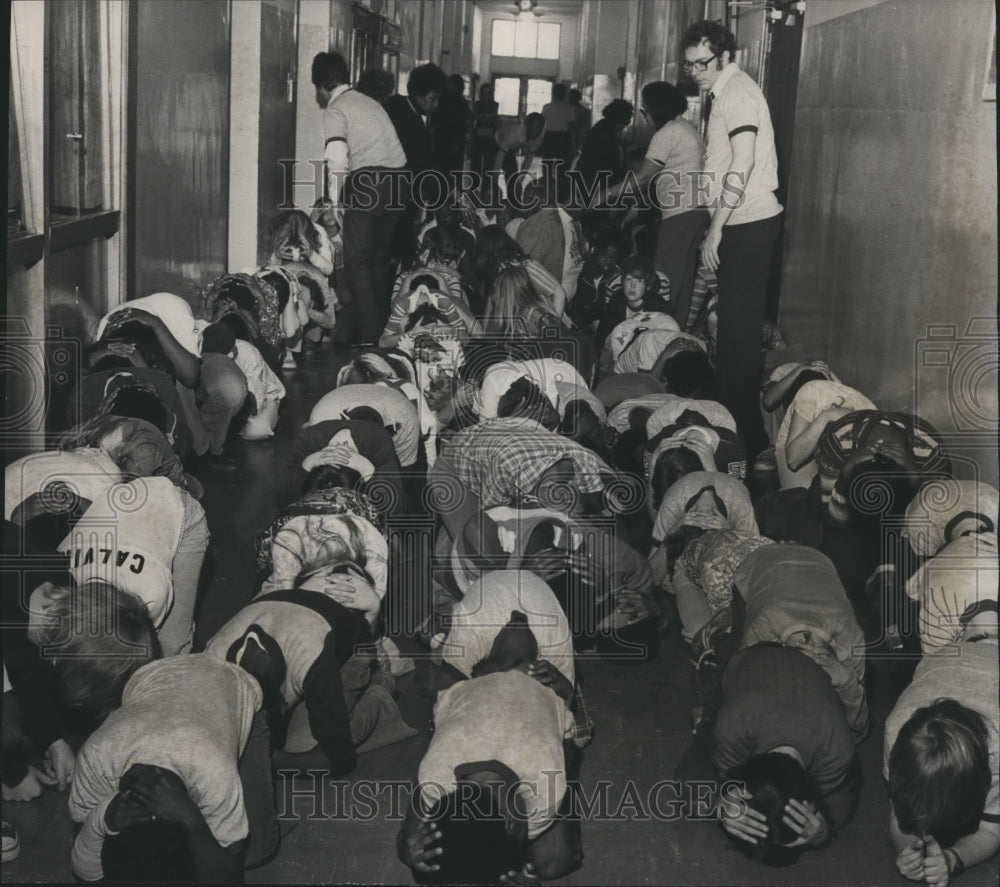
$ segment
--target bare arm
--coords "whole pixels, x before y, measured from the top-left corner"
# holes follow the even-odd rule
[[[702,246],[702,259],[709,271],[717,271],[719,264],[718,250],[724,228],[736,207],[743,200],[743,190],[751,175],[755,166],[755,156],[756,132],[739,132],[730,139],[732,150],[732,160],[724,180],[723,190],[717,205],[712,211],[712,220]]]
[[[834,405],[824,410],[807,423],[798,413],[793,413],[786,444],[786,458],[789,468],[796,471],[808,464],[812,460],[817,445],[828,425],[849,412],[838,405]]]

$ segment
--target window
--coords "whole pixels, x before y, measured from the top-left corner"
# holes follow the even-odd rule
[[[96,0],[78,0],[78,2],[50,4],[47,8],[47,31],[49,170],[48,218],[51,223],[103,210],[102,87],[100,45],[100,9]]]
[[[15,109],[13,82],[13,71],[10,71],[9,90],[8,167],[8,237],[26,231],[23,188],[21,170],[20,147]]]
[[[558,60],[561,26],[553,23],[538,23],[533,17],[528,19],[508,20],[494,20],[492,27],[492,36],[491,53],[495,56],[552,60]]]
[[[517,117],[535,112],[540,112],[543,106],[551,100],[552,81],[548,79],[523,76],[497,76],[494,80],[494,98],[499,106],[499,112],[502,116]]]

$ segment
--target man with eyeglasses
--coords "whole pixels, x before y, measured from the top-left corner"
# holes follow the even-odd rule
[[[683,67],[705,96],[703,103],[707,139],[703,181],[708,186],[711,221],[701,249],[702,263],[718,275],[719,311],[717,342],[718,399],[732,412],[747,449],[749,462],[768,444],[757,404],[761,380],[761,335],[772,255],[779,233],[782,208],[774,193],[778,185],[777,161],[771,117],[765,97],[753,79],[735,64],[736,37],[719,22],[703,21],[688,27],[682,41],[685,57]]]

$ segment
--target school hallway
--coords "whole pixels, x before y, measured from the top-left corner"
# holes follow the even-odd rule
[[[716,821],[700,821],[695,788],[674,789],[674,770],[691,741],[690,715],[697,702],[695,676],[674,617],[668,637],[653,661],[636,665],[610,663],[596,656],[579,656],[578,669],[595,729],[594,739],[584,751],[581,782],[585,806],[594,805],[582,822],[584,866],[557,883],[569,885],[822,885],[892,887],[910,884],[897,873],[887,834],[888,807],[881,777],[882,726],[877,724],[859,749],[865,782],[858,813],[827,852],[804,854],[794,866],[784,869],[756,865],[725,839]],[[398,681],[398,699],[405,721],[421,731],[418,737],[360,756],[356,770],[343,780],[326,780],[319,791],[303,781],[277,799],[283,837],[276,859],[246,874],[247,884],[411,884],[410,873],[397,859],[393,848],[412,779],[428,742],[433,696],[428,687],[429,664],[420,658],[424,649],[410,637],[395,637],[402,652],[415,658],[416,670]],[[283,374],[288,393],[274,439],[238,443],[240,470],[206,472],[204,504],[212,536],[211,556],[201,582],[206,593],[198,614],[197,648],[255,594],[257,581],[252,541],[282,507],[275,490],[276,464],[351,352],[309,349],[298,371]],[[4,804],[4,814],[23,836],[20,859],[3,866],[3,883],[67,883],[73,880],[68,851],[74,834],[63,793],[50,790],[31,804]],[[997,884],[997,863],[993,860],[964,874],[962,884],[978,887]]]

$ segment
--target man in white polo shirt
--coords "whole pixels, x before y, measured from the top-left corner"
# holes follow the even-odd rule
[[[312,78],[318,104],[323,108],[324,148],[330,201],[343,215],[344,264],[349,287],[357,306],[360,342],[374,344],[379,338],[388,317],[393,274],[390,262],[391,244],[409,192],[403,171],[406,164],[406,156],[388,114],[378,102],[350,87],[348,69],[343,57],[335,53],[319,53],[312,60]]]
[[[774,193],[778,185],[774,135],[768,104],[758,85],[735,64],[735,36],[719,22],[704,21],[691,25],[683,35],[684,69],[705,95],[703,116],[707,118],[707,141],[704,171],[709,191],[712,220],[702,246],[703,265],[718,274],[719,310],[717,349],[718,399],[734,414],[750,460],[768,444],[756,403],[761,381],[761,335],[772,255],[779,234],[781,206]]]

